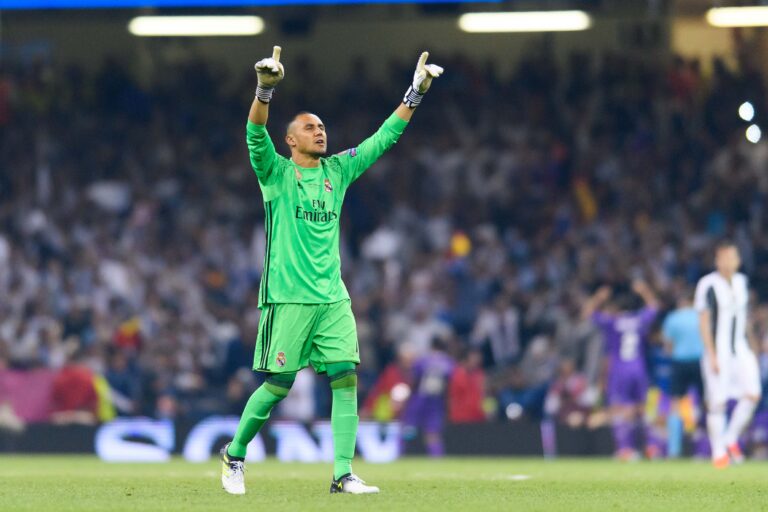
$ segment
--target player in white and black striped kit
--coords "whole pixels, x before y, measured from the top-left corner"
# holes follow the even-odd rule
[[[721,242],[716,249],[715,259],[716,271],[699,279],[695,294],[695,306],[700,316],[700,329],[704,345],[704,355],[701,361],[707,408],[707,427],[711,445],[713,465],[718,468],[726,468],[731,462],[740,463],[744,458],[737,439],[750,422],[761,395],[761,386],[758,362],[748,340],[748,310],[749,294],[747,277],[738,271],[741,263],[738,249],[732,242]],[[726,404],[729,399],[737,399],[737,404],[726,426]]]

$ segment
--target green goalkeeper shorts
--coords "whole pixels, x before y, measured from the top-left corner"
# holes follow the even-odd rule
[[[255,351],[253,370],[272,373],[296,372],[310,365],[319,373],[326,372],[326,363],[347,362],[360,363],[359,352],[355,320],[351,308],[351,301],[349,299],[329,304],[298,304],[282,303],[265,305],[261,314]]]

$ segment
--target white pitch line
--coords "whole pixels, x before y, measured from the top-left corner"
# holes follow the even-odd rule
[[[512,481],[523,481],[528,480],[532,477],[530,475],[518,474],[514,474],[510,475],[501,475],[497,478],[500,479]]]

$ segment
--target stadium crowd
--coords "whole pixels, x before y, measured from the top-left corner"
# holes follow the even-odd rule
[[[359,326],[362,413],[382,420],[396,415],[406,400],[409,366],[437,346],[459,362],[445,386],[453,421],[559,414],[544,403],[590,412],[599,408],[602,345],[598,330],[579,314],[585,298],[600,285],[611,284],[620,294],[634,278],[646,280],[669,310],[711,266],[713,242],[726,235],[737,241],[758,302],[768,296],[768,172],[768,145],[747,143],[737,107],[748,99],[764,117],[768,100],[761,76],[744,61],[731,70],[720,60],[705,74],[699,62],[676,58],[659,67],[657,56],[573,54],[563,67],[544,51],[521,62],[511,76],[500,76],[495,66],[459,56],[433,56],[447,71],[418,111],[399,143],[348,191],[342,221],[342,267]],[[84,404],[96,414],[99,394],[86,384],[94,375],[108,384],[110,405],[121,415],[198,418],[211,413],[239,414],[258,378],[250,370],[259,317],[257,294],[264,248],[263,211],[257,181],[249,167],[243,129],[256,78],[222,80],[215,65],[191,57],[140,83],[118,62],[106,62],[97,74],[40,60],[7,67],[0,75],[0,369],[53,369],[53,419],[76,422]],[[391,63],[392,84],[371,80],[362,61],[354,65],[358,76],[342,89],[326,83],[307,58],[292,65],[274,98],[269,129],[279,150],[285,120],[302,108],[318,113],[328,127],[330,146],[340,151],[365,139],[396,106],[412,63]],[[279,413],[300,420],[330,414],[328,389],[309,373],[301,376]],[[755,307],[763,370],[768,371],[768,308]],[[648,353],[652,361],[664,361],[660,344]]]

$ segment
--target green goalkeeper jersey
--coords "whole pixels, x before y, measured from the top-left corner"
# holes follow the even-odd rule
[[[321,304],[335,302],[350,298],[341,277],[339,246],[340,218],[343,200],[348,186],[356,179],[398,140],[408,122],[393,113],[372,136],[363,141],[359,146],[320,160],[320,167],[304,168],[277,153],[265,126],[248,122],[246,132],[251,164],[257,176],[264,200],[266,239],[264,267],[259,292],[259,306],[275,303]]]

